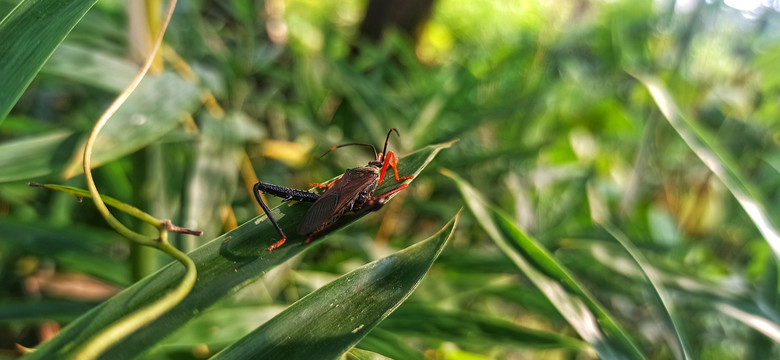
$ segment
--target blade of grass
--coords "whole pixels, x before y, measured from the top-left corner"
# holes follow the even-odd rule
[[[773,250],[776,257],[780,258],[780,235],[768,216],[764,206],[742,175],[732,159],[717,144],[713,138],[707,135],[695,124],[685,118],[675,103],[671,95],[659,79],[655,77],[633,74],[637,79],[647,88],[663,115],[688,146],[702,161],[723,183],[740,204]]]
[[[457,214],[444,228],[430,238],[389,256],[358,268],[308,295],[248,335],[216,355],[211,359],[310,359],[314,353],[317,358],[328,359],[336,358],[353,347],[380,322],[399,306],[413,292],[442,250],[457,223]]]
[[[467,205],[487,234],[536,286],[542,291],[580,336],[594,348],[603,359],[645,359],[636,344],[588,291],[539,243],[525,234],[507,217],[494,208],[486,204],[481,194],[462,179],[447,169],[441,172],[455,181]]]
[[[173,309],[138,332],[126,337],[122,342],[107,350],[104,358],[130,358],[143,352],[212,304],[259,278],[269,270],[308,248],[305,244],[305,238],[294,231],[310,205],[304,203],[290,202],[281,204],[272,210],[273,215],[289,237],[285,245],[272,252],[266,250],[268,246],[277,240],[278,235],[265,216],[259,216],[235,229],[212,240],[188,254],[197,264],[199,278],[189,295]],[[177,263],[172,263],[128,288],[70,324],[60,332],[58,336],[41,346],[33,353],[26,356],[30,359],[67,358],[95,333],[131,312],[148,304],[177,284],[184,269]],[[399,170],[417,175],[433,160],[440,150],[449,147],[451,142],[421,149],[399,160]],[[362,217],[353,214],[343,217],[334,227],[340,228]],[[387,191],[394,185],[395,179],[383,182],[378,191]]]
[[[96,0],[74,0],[70,1],[50,0],[24,0],[14,10],[0,22],[0,58],[4,62],[0,69],[0,87],[3,91],[0,97],[0,125],[54,50],[91,7],[95,4]]]

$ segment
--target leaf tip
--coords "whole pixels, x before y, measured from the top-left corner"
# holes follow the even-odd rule
[[[446,168],[441,168],[437,170],[439,171],[439,173],[445,176],[452,178],[454,175],[454,173],[450,170]]]
[[[451,146],[459,141],[459,139],[453,139],[453,140],[441,144],[442,147],[447,148],[451,147]]]

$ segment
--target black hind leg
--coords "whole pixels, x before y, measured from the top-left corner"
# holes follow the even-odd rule
[[[298,201],[313,202],[317,200],[321,195],[312,192],[304,191],[266,183],[259,182],[254,185],[253,190],[256,199],[259,204],[276,230],[282,238],[270,246],[268,251],[272,251],[282,245],[286,240],[286,236],[281,228],[271,214],[270,210],[262,200],[260,194],[260,190],[264,193],[279,197],[284,199],[283,201],[295,200]]]

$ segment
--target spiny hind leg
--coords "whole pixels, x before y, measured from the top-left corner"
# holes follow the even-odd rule
[[[283,245],[287,238],[283,231],[271,214],[270,210],[263,200],[260,192],[282,198],[286,201],[294,200],[298,201],[313,202],[317,200],[320,196],[319,194],[302,190],[293,189],[268,183],[258,182],[253,187],[253,191],[255,198],[274,227],[281,237],[281,239],[269,246],[269,252]]]

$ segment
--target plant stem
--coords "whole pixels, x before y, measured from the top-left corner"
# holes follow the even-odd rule
[[[158,219],[134,206],[122,202],[106,195],[100,195],[102,201],[106,204],[118,210],[126,213],[158,228],[162,227],[162,222]],[[77,188],[73,187],[53,184],[40,184],[31,182],[29,185],[35,187],[39,187],[51,190],[63,192],[70,194],[79,199],[86,197],[88,198],[92,198],[92,194],[87,190]]]

